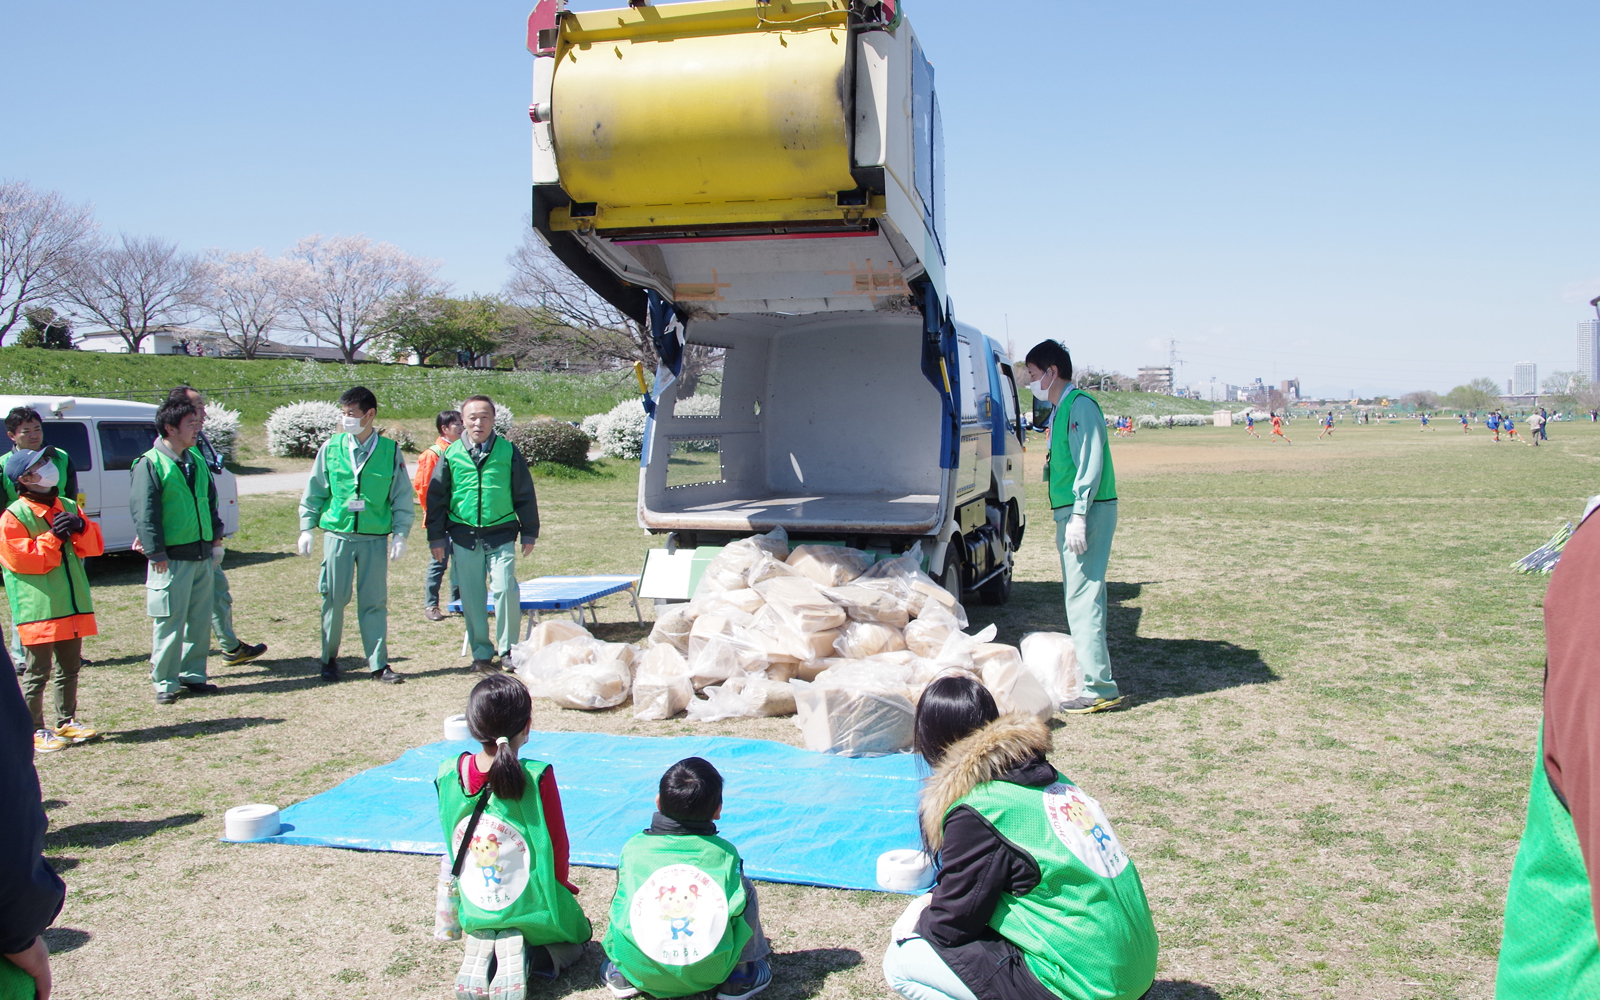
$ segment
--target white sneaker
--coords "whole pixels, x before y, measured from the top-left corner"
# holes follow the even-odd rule
[[[489,986],[496,956],[496,941],[495,932],[474,932],[465,936],[465,953],[463,962],[457,976],[455,989],[457,1000],[486,1000],[489,995]]]
[[[527,964],[526,947],[522,933],[516,930],[504,930],[499,932],[494,941],[494,953],[496,961],[496,970],[489,988],[489,1000],[526,1000]]]

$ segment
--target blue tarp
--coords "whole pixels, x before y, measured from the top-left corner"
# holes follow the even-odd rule
[[[748,876],[762,880],[854,889],[876,889],[876,858],[885,851],[920,846],[916,814],[920,777],[917,758],[910,754],[855,759],[818,754],[776,742],[718,737],[645,738],[592,733],[535,733],[521,753],[553,764],[562,797],[574,865],[615,868],[625,839],[649,825],[660,776],[672,762],[694,755],[710,760],[725,777],[724,808],[718,831],[740,849]],[[406,751],[397,761],[355,775],[334,788],[283,810],[283,833],[264,842],[414,853],[444,853],[433,781],[442,760],[479,747],[468,742],[441,742]]]

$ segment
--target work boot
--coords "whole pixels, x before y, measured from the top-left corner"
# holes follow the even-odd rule
[[[232,651],[223,653],[222,658],[225,663],[232,665],[242,664],[253,660],[264,654],[268,648],[266,644],[250,644],[242,642]]]
[[[159,705],[170,705],[175,704],[177,700],[177,696],[176,692],[160,692],[155,695],[155,703]]]
[[[339,675],[336,656],[321,664],[321,676],[324,681],[338,681]]]
[[[372,679],[383,683],[394,684],[399,684],[404,682],[404,676],[385,666],[382,670],[369,672]]]
[[[183,687],[190,693],[196,695],[204,695],[217,693],[220,689],[216,684],[208,682],[183,682]]]
[[[470,672],[486,674],[498,672],[500,668],[492,660],[484,659],[474,659],[470,668]]]
[[[424,609],[423,615],[425,619],[431,622],[437,622],[442,621],[446,618],[437,605],[430,605]]]

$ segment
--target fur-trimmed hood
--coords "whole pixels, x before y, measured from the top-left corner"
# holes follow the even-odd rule
[[[978,786],[1037,759],[1050,750],[1050,737],[1047,725],[1031,714],[1013,713],[1001,717],[950,746],[923,789],[919,811],[924,836],[930,851],[938,852],[943,842],[943,822],[946,811]]]

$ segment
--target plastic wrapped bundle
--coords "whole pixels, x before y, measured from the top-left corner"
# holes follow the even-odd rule
[[[546,698],[562,707],[584,710],[594,710],[615,707],[628,699],[632,685],[631,648],[625,653],[623,644],[605,643],[589,638],[575,638],[551,644],[522,657],[520,663],[515,655],[518,647],[512,649],[517,676],[527,685],[532,696]]]
[[[751,566],[763,553],[782,561],[789,556],[786,531],[780,526],[768,534],[749,537],[731,542],[707,565],[694,594],[696,598],[713,593],[747,587],[746,576]]]
[[[736,676],[749,673],[764,673],[768,663],[765,642],[749,626],[753,619],[749,616],[704,615],[697,619],[691,634],[687,659],[690,678],[696,691]]]
[[[720,592],[695,602],[699,614],[725,614],[734,613],[752,615],[759,611],[764,605],[764,600],[759,593],[752,589],[747,587]]]
[[[693,699],[694,689],[688,674],[688,664],[683,655],[671,644],[661,644],[644,652],[633,685],[634,718],[651,722],[665,720],[685,710]]]
[[[994,698],[1001,714],[1022,713],[1046,721],[1052,716],[1057,708],[1043,686],[1024,665],[1021,653],[1016,647],[995,643],[986,643],[974,652],[973,658],[978,667],[982,682]]]
[[[840,628],[847,619],[845,612],[835,604],[808,579],[797,577],[778,577],[761,582],[755,587],[770,607],[790,629],[804,633],[820,632]]]
[[[1070,635],[1052,632],[1034,632],[1024,636],[1021,641],[1020,650],[1025,667],[1041,684],[1055,707],[1059,709],[1063,704],[1083,696],[1084,688],[1084,676],[1077,663],[1074,643]]]
[[[663,644],[672,645],[681,652],[687,652],[690,633],[697,615],[690,604],[670,605],[659,614],[650,634],[649,641],[652,646]]]
[[[878,589],[896,596],[912,617],[921,617],[931,604],[941,607],[957,620],[959,628],[965,628],[970,623],[956,595],[951,595],[921,569],[922,555],[920,540],[900,556],[880,561],[867,570],[854,582],[856,586]]]
[[[536,651],[552,644],[576,638],[592,638],[592,634],[581,625],[573,621],[556,619],[538,624],[532,630],[527,640],[516,645],[527,647],[528,651]]]
[[[803,576],[779,558],[775,558],[764,551],[751,565],[746,574],[745,580],[748,587],[753,588],[764,581],[778,577],[799,577]]]
[[[775,659],[802,662],[835,655],[834,644],[840,633],[835,629],[806,633],[796,631],[787,624],[769,604],[755,616],[750,630],[760,638],[769,653],[769,663]]]
[[[823,593],[844,610],[851,621],[880,623],[904,630],[910,619],[909,607],[906,601],[890,590],[854,585],[847,585],[842,587],[824,589]]]
[[[794,695],[789,683],[771,680],[762,676],[740,676],[731,678],[721,685],[705,688],[705,699],[695,699],[688,705],[688,717],[696,721],[707,722],[730,718],[748,718],[793,715],[796,708]]]
[[[908,624],[904,631],[904,638],[907,648],[920,656],[931,658],[938,656],[949,636],[960,631],[960,622],[941,606],[929,609],[922,615]]]
[[[915,710],[913,702],[905,695],[880,689],[824,682],[821,675],[815,684],[796,679],[790,682],[795,694],[796,720],[808,749],[818,752],[849,756],[872,756],[898,752],[908,749],[913,742]]]
[[[814,544],[796,546],[786,559],[788,565],[821,587],[835,587],[844,585],[856,579],[872,564],[872,556],[864,551],[848,547]]]
[[[840,656],[853,659],[861,659],[906,649],[906,643],[900,631],[888,625],[868,622],[850,622],[840,630],[839,637],[834,644],[834,648]]]
[[[828,669],[816,675],[814,682],[823,686],[901,695],[914,704],[920,695],[923,684],[919,683],[916,668],[908,663],[900,663],[881,658],[867,660],[859,659],[834,660]]]

